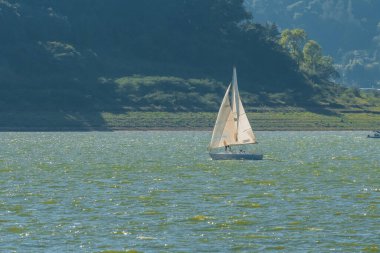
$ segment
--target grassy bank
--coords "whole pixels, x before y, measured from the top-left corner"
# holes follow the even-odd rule
[[[142,112],[114,113],[104,112],[100,113],[96,112],[41,112],[0,112],[0,131],[102,131],[125,130],[147,130],[158,129],[177,130],[181,129],[196,130],[211,130],[214,124],[217,114],[209,112],[187,113],[151,112]],[[292,109],[285,110],[262,110],[252,113],[248,113],[248,116],[251,121],[253,128],[258,131],[266,130],[270,131],[293,130],[297,131],[300,130],[369,130],[380,129],[380,116],[379,112],[373,111],[348,111],[344,112],[340,111],[331,111],[328,113],[316,113],[302,110]]]

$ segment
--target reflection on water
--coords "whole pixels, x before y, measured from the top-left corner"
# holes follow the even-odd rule
[[[257,132],[260,144],[256,148],[265,155],[263,161],[211,161],[206,150],[210,136],[209,132],[149,132],[37,133],[0,133],[0,252],[102,252],[135,250],[141,252],[229,252],[233,251],[254,252],[270,251],[291,252],[325,252],[329,251],[348,252],[379,252],[380,224],[380,142],[375,139],[367,139],[365,132]]]

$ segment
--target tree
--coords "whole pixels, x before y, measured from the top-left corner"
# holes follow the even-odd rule
[[[280,34],[278,26],[274,23],[267,23],[266,22],[265,27],[267,31],[267,38],[273,41],[278,41],[280,38],[281,34]]]
[[[312,73],[317,73],[317,67],[322,57],[322,49],[320,45],[315,41],[313,40],[309,40],[305,45],[303,49],[303,65],[306,70]]]
[[[302,69],[308,73],[319,78],[324,79],[328,79],[334,77],[338,77],[339,75],[333,65],[333,61],[332,57],[328,56],[323,56],[321,46],[317,42],[313,40],[309,40],[305,45],[303,49],[303,60]]]
[[[290,54],[293,59],[294,59],[299,65],[302,60],[302,48],[307,38],[307,35],[305,31],[301,29],[295,29],[291,30],[287,29],[281,33],[281,37],[279,42],[281,46],[287,50]]]
[[[339,73],[334,66],[333,62],[333,58],[330,56],[324,56],[320,59],[319,70],[319,77],[323,79],[337,78],[340,76]]]

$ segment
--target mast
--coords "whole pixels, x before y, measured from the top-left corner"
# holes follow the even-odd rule
[[[237,77],[236,68],[234,65],[233,69],[232,86],[232,110],[234,117],[235,124],[236,126],[235,141],[238,142],[239,123],[240,111],[240,105],[239,107],[240,98],[238,88]]]
[[[237,145],[254,144],[256,143],[256,139],[246,114],[239,95],[237,80],[236,67],[234,67],[233,72],[232,83],[228,87],[220,107],[213,131],[211,140],[208,149],[210,150],[216,148],[222,147],[228,145]]]
[[[232,88],[232,113],[234,117],[235,128],[234,141],[238,144],[256,144],[256,139],[244,109],[240,96],[238,88],[237,75],[236,68],[234,65],[233,69]]]

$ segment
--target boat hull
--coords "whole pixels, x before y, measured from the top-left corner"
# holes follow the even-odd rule
[[[380,131],[373,131],[373,133],[366,136],[369,138],[380,138]]]
[[[211,155],[212,160],[261,160],[263,159],[263,155],[262,154],[244,153],[229,153],[225,152],[223,153],[209,153],[210,157]]]

